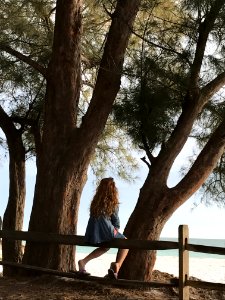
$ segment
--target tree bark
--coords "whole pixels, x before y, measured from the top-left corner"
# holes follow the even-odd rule
[[[25,199],[25,150],[23,144],[20,130],[17,130],[11,120],[0,106],[0,121],[1,127],[6,135],[9,152],[9,194],[7,206],[4,214],[3,221],[3,230],[22,230],[23,222]],[[2,255],[4,260],[15,262],[20,262],[22,259],[22,245],[21,241],[10,241],[3,238],[2,243]],[[3,274],[9,276],[16,275],[18,269],[11,267],[3,267]]]
[[[56,18],[52,58],[47,71],[47,83],[44,124],[41,146],[39,150],[36,182],[34,200],[29,226],[29,231],[49,232],[55,232],[63,234],[75,234],[76,230],[78,211],[81,193],[86,180],[87,169],[99,138],[103,130],[114,100],[119,89],[123,62],[132,24],[138,9],[139,1],[129,0],[118,1],[112,20],[111,28],[107,36],[104,52],[90,105],[81,125],[77,128],[77,112],[80,88],[80,47],[81,25],[81,1],[68,1],[58,0],[56,8]],[[25,250],[24,261],[29,264],[67,271],[75,268],[74,255],[74,250],[72,246],[61,246],[27,243]]]
[[[177,125],[168,141],[154,160],[150,168],[149,173],[143,186],[141,189],[137,204],[129,220],[125,229],[125,235],[129,238],[153,240],[158,240],[164,226],[167,221],[177,209],[199,189],[213,170],[225,150],[225,118],[214,132],[202,150],[194,163],[184,178],[174,187],[169,189],[167,186],[167,181],[170,169],[176,156],[181,150],[189,135],[195,120],[202,109],[204,104],[208,100],[207,95],[211,96],[212,90],[205,94],[205,87],[199,93],[196,99],[188,99],[193,104],[187,106],[179,118]],[[154,251],[150,252],[131,251],[128,256],[123,265],[120,272],[120,276],[129,279],[150,280],[156,257]],[[218,80],[218,87],[222,85]],[[216,86],[213,91],[217,91]]]
[[[176,186],[170,189],[167,186],[167,181],[170,171],[175,159],[182,149],[190,134],[195,121],[213,95],[220,90],[225,83],[225,79],[224,72],[220,74],[210,82],[201,88],[199,82],[200,72],[209,35],[213,29],[220,10],[224,5],[224,1],[220,0],[216,0],[212,5],[210,10],[199,27],[198,32],[198,38],[193,63],[190,69],[190,75],[189,82],[181,113],[176,126],[172,133],[161,149],[157,157],[152,160],[149,173],[143,186],[141,189],[137,204],[129,220],[125,229],[125,234],[128,238],[158,240],[161,232],[166,222],[172,215],[188,198],[194,194],[205,181],[216,165],[225,150],[225,118],[211,136],[187,174]],[[148,252],[130,251],[120,271],[120,276],[130,279],[150,280],[156,257],[154,251]]]
[[[137,204],[129,220],[125,229],[125,235],[129,238],[149,240],[158,240],[165,224],[175,211],[191,196],[195,193],[204,182],[213,170],[222,154],[225,152],[225,118],[215,131],[184,178],[173,188],[168,188],[165,180],[161,181],[160,177],[165,178],[162,173],[162,170],[157,170],[159,166],[153,166],[153,170],[150,171],[142,188],[141,188]],[[151,279],[151,274],[155,263],[156,255],[156,251],[130,251],[127,258],[122,266],[120,273],[120,277],[130,279],[135,279],[147,281]],[[167,166],[164,167],[164,172],[166,172]],[[161,176],[156,176],[158,172]]]

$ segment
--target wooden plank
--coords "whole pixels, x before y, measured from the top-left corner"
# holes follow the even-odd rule
[[[92,276],[88,276],[85,280],[90,281],[96,281],[99,283],[107,283],[105,282],[112,284],[116,286],[131,288],[153,288],[172,287],[178,287],[178,279],[174,279],[173,281],[159,282],[154,281],[148,282],[144,281],[132,280],[118,279],[116,280],[108,279],[101,277]]]
[[[225,284],[219,283],[215,283],[203,281],[187,280],[187,284],[192,287],[197,288],[207,289],[214,290],[221,290],[225,291]]]
[[[97,247],[94,245],[90,245],[84,242],[84,236],[72,235],[64,235],[52,233],[33,232],[15,231],[11,231],[7,230],[1,231],[0,229],[0,238],[6,238],[10,240],[22,240],[43,243],[52,243],[68,245],[91,246]],[[115,239],[107,243],[103,243],[100,245],[104,247],[115,248],[133,249],[150,250],[161,250],[174,249],[178,249],[178,242],[164,241],[153,241],[141,240],[119,239]]]
[[[187,250],[196,252],[200,252],[212,254],[225,255],[225,248],[212,246],[198,245],[192,244],[188,244],[187,246]]]
[[[118,286],[131,287],[129,288],[142,287],[148,288],[151,287],[157,288],[166,287],[178,287],[178,280],[174,279],[170,281],[164,282],[154,282],[156,281],[148,282],[134,280],[130,280],[120,279],[115,280],[107,278],[95,276],[79,276],[75,274],[77,273],[68,272],[64,272],[56,270],[39,267],[28,265],[12,262],[4,261],[0,261],[0,265],[3,265],[16,267],[24,269],[33,271],[37,271],[43,274],[43,273],[58,276],[77,279],[81,280],[90,281],[94,281],[100,283],[105,283]]]
[[[179,300],[189,300],[189,285],[188,287],[187,282],[189,275],[189,254],[187,249],[186,251],[186,246],[188,242],[189,233],[187,225],[180,225],[179,228]]]
[[[84,236],[67,235],[53,234],[55,233],[35,232],[16,231],[6,230],[0,230],[0,237],[5,238],[9,240],[21,240],[34,242],[41,243],[54,243],[72,245],[77,243],[77,245],[86,246],[86,244],[84,241]]]

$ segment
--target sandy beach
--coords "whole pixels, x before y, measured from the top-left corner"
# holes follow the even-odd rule
[[[225,283],[225,259],[194,258],[190,258],[189,263],[189,275],[200,279],[204,281],[214,282],[221,283]],[[104,255],[94,260],[89,262],[86,267],[87,271],[92,274],[90,275],[103,277],[102,276],[106,275],[108,269],[111,262],[115,260],[116,254],[104,254]],[[154,269],[159,271],[168,273],[174,276],[174,277],[178,277],[178,258],[173,256],[158,256],[155,264]],[[82,258],[85,257],[86,253],[77,253],[77,261]],[[2,271],[2,266],[0,266],[0,274]]]
[[[173,300],[178,299],[178,288],[133,288],[117,287],[110,284],[102,284],[97,282],[66,278],[44,275],[36,278],[31,277],[27,278],[12,278],[0,277],[0,300],[52,300],[142,300]],[[195,258],[190,258],[190,275],[206,281],[225,283],[225,260],[221,259]],[[158,256],[153,273],[153,280],[160,281],[164,281],[178,275],[178,258],[171,256]],[[115,260],[115,254],[107,254],[88,263],[86,268],[92,275],[99,276],[104,276],[107,272],[110,262]],[[225,300],[225,295],[222,291],[199,289],[190,288],[190,300]],[[85,256],[85,253],[77,253],[77,261]],[[2,268],[0,265],[0,273]]]
[[[223,283],[225,283],[225,259],[219,259],[197,258],[190,258],[189,265],[189,275],[200,279],[204,281]],[[106,274],[110,264],[110,262],[115,261],[115,254],[104,254],[103,256],[92,261],[87,264],[87,269],[92,275],[99,276],[103,276]],[[176,277],[178,277],[178,258],[171,256],[157,256],[156,263],[153,270],[157,270],[171,274]],[[77,253],[77,260],[83,258],[86,254],[81,253]]]

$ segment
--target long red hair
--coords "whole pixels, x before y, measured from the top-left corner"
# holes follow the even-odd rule
[[[118,191],[114,182],[113,178],[106,178],[102,179],[99,185],[96,190],[96,192],[91,203],[90,208],[90,215],[97,218],[101,215],[111,216],[115,211],[117,208],[119,204],[118,195]]]

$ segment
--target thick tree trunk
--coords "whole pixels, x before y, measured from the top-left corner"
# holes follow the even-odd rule
[[[128,238],[144,240],[158,240],[165,223],[169,217],[168,213],[166,210],[168,203],[169,190],[164,183],[160,182],[156,183],[157,179],[149,174],[142,188],[141,188],[137,204],[126,226],[124,233]],[[143,280],[146,281],[151,279],[151,274],[155,263],[156,255],[156,251],[134,250],[130,250],[128,255],[121,268],[119,276],[123,278]]]
[[[41,165],[37,172],[37,177],[34,201],[29,227],[29,231],[50,232],[55,232],[63,234],[75,234],[76,230],[78,215],[78,209],[80,201],[80,196],[84,185],[86,181],[86,173],[89,161],[85,159],[85,155],[82,151],[79,153],[79,145],[75,145],[73,150],[78,152],[76,161],[70,156],[71,150],[60,153],[59,150],[55,157],[62,157],[59,160],[51,161],[50,166],[46,163]],[[24,257],[24,261],[30,264],[41,266],[47,266],[54,269],[58,269],[66,271],[75,267],[74,256],[74,247],[70,246],[42,245],[27,243]]]
[[[216,0],[200,25],[198,31],[198,37],[194,59],[190,71],[189,87],[182,107],[182,113],[179,118],[176,126],[172,133],[163,146],[157,157],[148,154],[151,163],[150,170],[146,180],[141,190],[137,204],[129,220],[125,229],[125,234],[128,238],[141,239],[158,240],[165,223],[172,215],[174,211],[178,208],[192,195],[193,195],[204,182],[213,170],[225,149],[225,118],[214,132],[194,163],[184,178],[174,187],[169,189],[166,184],[170,171],[175,159],[182,149],[189,136],[195,121],[198,117],[204,107],[215,93],[219,91],[224,84],[225,80],[225,73],[223,72],[202,88],[199,87],[200,72],[202,65],[209,34],[213,28],[215,22],[219,12],[224,5],[224,1],[220,0]],[[120,276],[130,279],[150,280],[155,261],[155,253],[150,251],[130,251],[120,271]]]
[[[137,204],[129,220],[125,229],[125,235],[129,238],[151,240],[158,240],[165,224],[175,211],[191,196],[195,193],[204,182],[215,167],[217,162],[225,150],[225,118],[212,135],[207,143],[200,153],[195,162],[182,180],[174,188],[168,188],[166,184],[167,180],[166,174],[168,174],[168,164],[170,167],[170,156],[168,152],[168,162],[164,161],[164,165],[154,163],[150,170],[145,182],[141,189]],[[131,279],[146,280],[151,280],[151,275],[154,265],[156,256],[154,251],[130,251],[122,267],[119,275],[124,278]]]
[[[47,86],[45,104],[45,113],[42,143],[38,155],[37,173],[34,200],[29,227],[29,231],[50,232],[55,232],[63,234],[76,234],[77,212],[77,208],[79,204],[81,192],[85,183],[87,166],[89,161],[89,156],[85,158],[85,152],[76,141],[79,134],[76,128],[76,117],[80,88],[80,47],[81,25],[81,0],[67,1],[58,0],[56,8],[56,19],[54,37],[52,58],[49,65],[47,75]],[[67,270],[74,267],[73,246],[37,245],[28,242],[25,249],[24,262],[40,266],[46,266],[55,269]]]
[[[33,207],[28,231],[55,232],[63,234],[76,234],[77,217],[81,193],[86,180],[87,169],[99,138],[104,128],[108,116],[111,111],[113,102],[119,89],[123,62],[132,24],[138,9],[139,0],[119,0],[105,46],[104,53],[92,98],[87,113],[83,118],[81,126],[77,128],[76,124],[80,85],[80,60],[81,4],[79,0],[68,1],[58,0],[56,8],[56,19],[52,59],[47,70],[47,87],[45,105],[45,114],[42,140],[38,155],[37,174]],[[74,247],[70,246],[43,245],[28,242],[25,249],[24,262],[29,264],[67,271],[74,267]]]

